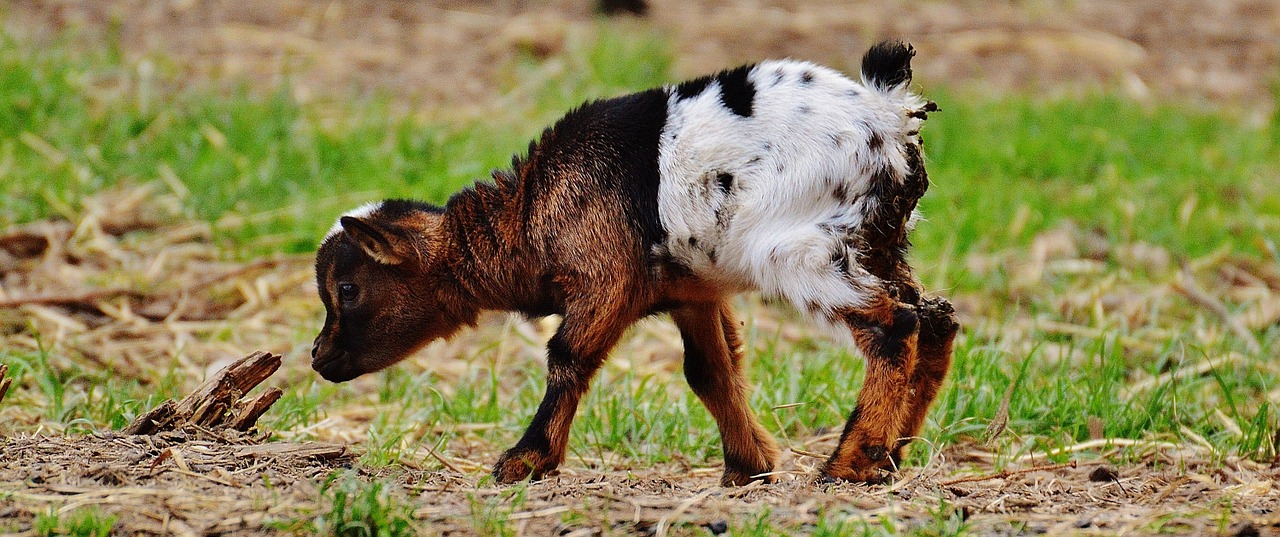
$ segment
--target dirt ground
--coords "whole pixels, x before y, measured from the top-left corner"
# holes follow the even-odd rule
[[[1061,467],[1033,457],[998,466],[980,445],[951,446],[887,487],[815,484],[815,453],[828,452],[834,440],[828,435],[803,440],[804,450],[787,452],[779,485],[724,489],[716,486],[719,468],[676,466],[620,469],[593,461],[570,461],[560,475],[530,486],[523,509],[508,517],[523,535],[592,534],[596,530],[659,535],[719,533],[727,522],[753,519],[767,510],[775,520],[804,525],[839,512],[855,524],[892,520],[910,527],[953,516],[981,534],[1145,532],[1156,526],[1187,533],[1280,534],[1280,468],[1245,460],[1219,461],[1197,446],[1090,444],[1078,448],[1103,457],[1123,451],[1135,462],[1122,468],[1083,463]],[[1030,89],[1056,93],[1111,86],[1141,99],[1169,97],[1227,103],[1263,113],[1272,106],[1269,85],[1280,71],[1280,3],[1268,0],[1012,2],[653,0],[651,17],[624,23],[670,34],[678,75],[694,75],[744,61],[787,55],[852,67],[868,43],[884,37],[905,37],[918,47],[917,79],[982,90]],[[90,44],[116,31],[130,58],[155,58],[189,84],[220,84],[244,78],[268,88],[288,76],[301,99],[342,97],[352,92],[387,91],[424,107],[480,114],[502,103],[498,69],[523,50],[550,57],[597,24],[586,0],[493,2],[364,0],[348,2],[271,1],[11,1],[0,8],[8,31],[44,40],[71,29]],[[294,353],[288,319],[314,314],[309,258],[276,258],[248,265],[227,264],[209,249],[207,224],[174,220],[171,200],[158,200],[149,192],[123,191],[90,205],[82,221],[41,223],[5,235],[0,258],[6,288],[57,300],[3,306],[0,315],[4,344],[23,349],[47,345],[136,379],[153,373],[146,364],[179,348],[204,360],[185,366],[200,373],[254,349]],[[196,430],[154,436],[11,434],[0,443],[0,520],[30,520],[38,513],[93,505],[120,515],[124,532],[257,534],[273,523],[322,512],[320,485],[329,472],[356,464],[345,446],[361,436],[340,419],[311,430],[324,443]],[[389,469],[355,471],[400,479],[417,497],[415,514],[441,533],[469,533],[474,502],[499,501],[511,491],[478,483],[497,451],[470,436],[449,447],[450,456]],[[164,283],[145,294],[83,282],[118,282],[130,271]],[[472,335],[427,352],[457,353],[503,327],[498,319]],[[672,334],[640,330],[622,345],[668,345]],[[39,423],[40,416],[8,412],[12,425]],[[280,372],[281,383],[310,372],[297,365]],[[589,514],[568,527],[559,522],[569,509]],[[36,322],[48,340],[34,342],[24,326]],[[531,341],[541,341],[537,325],[520,325]],[[228,338],[210,338],[231,325],[237,328]]]
[[[789,452],[779,484],[726,489],[718,486],[718,469],[670,466],[627,471],[569,468],[528,488],[523,505],[505,518],[524,535],[691,534],[722,533],[730,523],[737,525],[763,517],[794,528],[814,527],[825,514],[827,524],[846,519],[846,531],[890,520],[899,530],[938,525],[939,518],[987,535],[1147,533],[1154,528],[1181,533],[1251,535],[1276,535],[1278,501],[1272,492],[1280,469],[1233,459],[1223,465],[1203,463],[1203,454],[1150,445],[1135,465],[1119,469],[1099,463],[1025,464],[1006,472],[972,473],[972,463],[989,455],[968,447],[954,447],[934,457],[924,468],[905,468],[896,483],[887,487],[816,483],[815,459]],[[0,482],[11,496],[0,507],[0,517],[26,518],[48,506],[64,511],[91,505],[121,515],[119,528],[128,532],[196,534],[255,534],[266,528],[287,529],[291,521],[324,512],[319,489],[331,471],[352,466],[354,459],[341,444],[272,442],[222,431],[192,430],[148,436],[101,435],[77,437],[13,436],[0,443]],[[417,497],[412,515],[440,534],[471,534],[476,503],[502,502],[513,494],[512,489],[479,483],[476,472],[451,469],[432,471],[400,467],[361,474],[395,478]],[[569,524],[560,517],[571,510],[582,514]],[[1219,516],[1228,501],[1230,516]]]

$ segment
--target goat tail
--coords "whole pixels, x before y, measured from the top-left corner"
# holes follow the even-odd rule
[[[911,81],[912,73],[910,63],[915,54],[913,47],[898,40],[891,40],[878,43],[869,49],[862,59],[861,74],[865,85],[878,91],[889,92],[908,85]]]

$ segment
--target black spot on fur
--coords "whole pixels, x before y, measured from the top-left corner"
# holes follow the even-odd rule
[[[762,159],[762,157],[760,156],[754,156],[746,162],[746,164],[751,165],[759,163]]]
[[[711,76],[705,76],[681,83],[676,88],[676,92],[680,99],[687,99],[698,96],[703,93],[712,80]]]
[[[731,70],[722,72],[717,75],[722,91],[722,102],[737,115],[745,117],[751,117],[753,110],[753,103],[755,95],[755,89],[748,76],[752,66],[744,66]]]
[[[769,152],[773,150],[773,145],[770,141],[765,141],[762,146],[762,150],[765,152]]]
[[[839,148],[843,147],[844,142],[843,137],[840,133],[832,133],[828,135],[831,138],[832,142],[835,147]]]
[[[748,76],[754,65],[745,65],[734,69],[722,71],[716,74],[701,77],[681,83],[676,88],[676,93],[680,99],[688,99],[702,94],[713,81],[718,82],[721,92],[721,102],[735,114],[744,117],[752,116],[755,89]]]
[[[833,249],[830,259],[831,264],[836,268],[836,270],[842,273],[846,273],[848,269],[848,252],[844,247]]]
[[[856,314],[850,314],[846,320],[862,334],[858,337],[864,338],[871,348],[869,359],[880,359],[892,367],[900,367],[904,362],[906,357],[905,353],[907,339],[918,330],[919,319],[914,309],[907,307],[898,307],[894,310],[892,321],[887,325],[882,324],[868,320]]]
[[[883,134],[878,131],[872,130],[869,135],[867,143],[868,147],[871,151],[878,151],[883,146],[884,142]]]
[[[716,249],[712,248],[706,252],[709,261],[714,264],[717,260],[717,253]]]
[[[688,239],[688,243],[691,248],[697,248],[698,240],[696,237],[691,237]]]
[[[774,72],[775,77],[774,81],[775,85],[780,84],[784,81],[785,77],[785,72],[781,67]]]
[[[810,84],[814,79],[814,73],[810,71],[806,71],[802,73],[800,80],[802,85],[806,85]]]
[[[836,181],[832,193],[833,197],[841,203],[846,204],[850,204],[850,198],[847,185],[844,182]]]
[[[727,193],[732,189],[735,177],[731,174],[726,172],[720,172],[717,176],[717,181],[721,190]]]
[[[798,113],[802,115],[806,115],[812,112],[812,108],[808,105],[801,105],[798,109]]]
[[[910,62],[915,53],[911,46],[896,40],[880,42],[870,48],[863,58],[862,63],[862,73],[864,78],[872,87],[882,90],[888,90],[909,83],[912,77]]]

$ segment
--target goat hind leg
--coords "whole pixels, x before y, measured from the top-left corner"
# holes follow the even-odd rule
[[[920,330],[917,348],[918,357],[910,381],[913,397],[910,403],[910,412],[900,434],[900,438],[893,454],[894,463],[899,464],[906,454],[906,447],[919,432],[930,408],[949,370],[952,361],[953,345],[959,326],[952,304],[942,297],[923,297],[916,306],[920,324]]]
[[[824,465],[822,472],[830,478],[872,483],[884,482],[886,470],[893,471],[895,462],[891,456],[912,409],[909,403],[910,381],[916,361],[919,332],[919,320],[914,306],[897,302],[883,293],[867,307],[843,309],[835,312],[848,326],[858,347],[866,358],[866,375],[856,406],[849,416],[836,449]]]

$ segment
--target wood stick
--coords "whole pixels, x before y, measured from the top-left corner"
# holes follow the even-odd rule
[[[247,431],[255,425],[257,421],[282,395],[283,391],[275,386],[267,389],[256,398],[238,401],[233,408],[233,418],[228,425],[232,428],[241,431]]]
[[[240,425],[246,431],[282,395],[279,389],[273,388],[249,401],[239,402],[243,396],[279,369],[281,365],[281,357],[275,354],[258,351],[234,362],[213,375],[201,384],[190,394],[177,403],[170,400],[141,416],[122,431],[126,434],[152,434],[160,431],[174,429],[188,423],[208,428],[229,425],[233,427]]]

